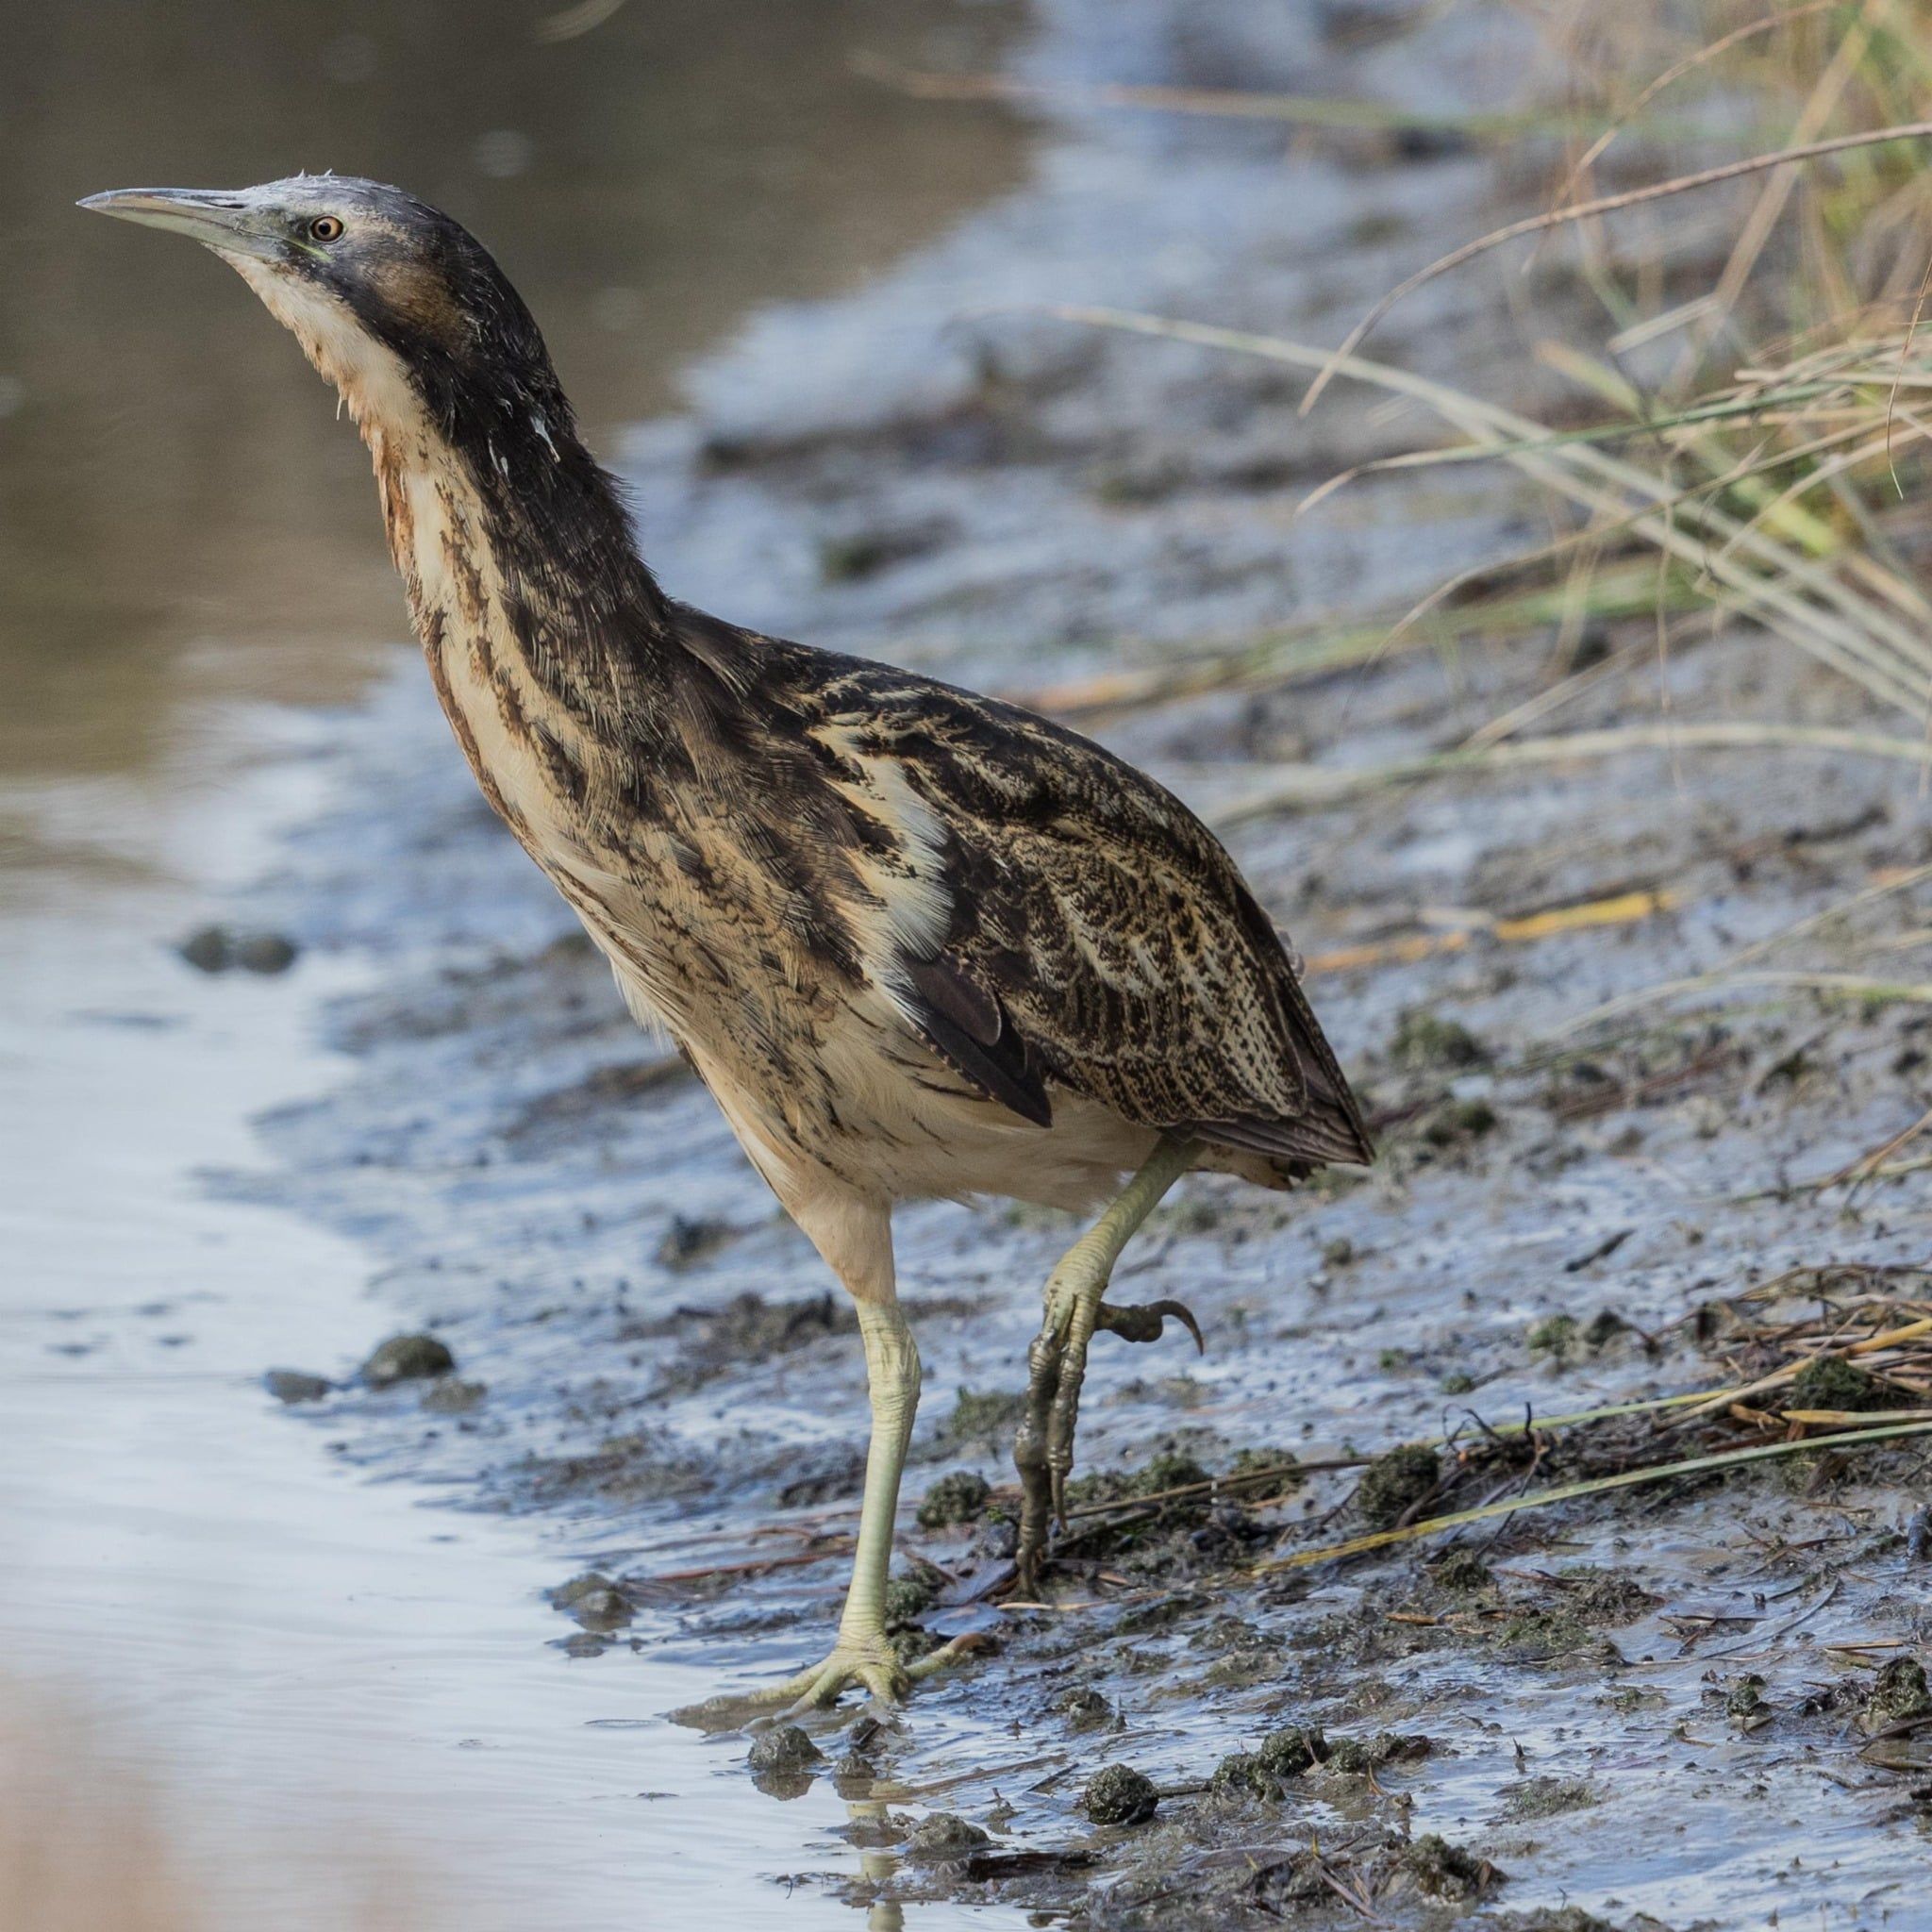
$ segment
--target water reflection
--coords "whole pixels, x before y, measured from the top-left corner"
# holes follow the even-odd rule
[[[325,165],[395,180],[459,211],[514,268],[593,436],[664,408],[679,363],[762,300],[835,291],[1017,177],[1022,158],[1012,127],[995,115],[936,115],[855,76],[855,51],[978,64],[1015,25],[1017,6],[921,0],[640,0],[577,38],[541,42],[534,32],[556,9],[516,2],[334,6],[138,3],[14,10],[0,89],[8,159],[0,194],[0,673],[13,701],[0,712],[0,772],[118,769],[150,759],[182,703],[211,691],[333,696],[352,688],[402,622],[360,451],[284,341],[205,257],[79,219],[72,201],[108,185],[249,181]]]

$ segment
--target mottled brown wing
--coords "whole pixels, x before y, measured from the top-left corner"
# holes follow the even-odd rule
[[[929,1040],[964,1074],[1031,1119],[1044,1081],[1099,1099],[1132,1120],[1289,1161],[1367,1162],[1373,1150],[1357,1104],[1302,992],[1282,942],[1215,837],[1165,789],[1092,742],[1020,708],[869,665],[823,694],[879,757],[895,758],[944,837],[938,858],[950,897],[950,927],[908,965]],[[991,1063],[992,1076],[975,1073],[960,1041]]]

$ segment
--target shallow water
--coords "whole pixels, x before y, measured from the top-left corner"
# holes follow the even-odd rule
[[[719,1771],[717,1749],[656,1719],[713,1688],[697,1667],[646,1658],[618,1682],[546,1648],[533,1586],[570,1560],[535,1524],[449,1510],[424,1486],[366,1478],[332,1458],[325,1425],[295,1424],[261,1390],[267,1364],[342,1365],[398,1324],[352,1243],[205,1183],[261,1163],[250,1119],[340,1077],[315,1033],[318,1006],[363,969],[308,956],[284,976],[198,974],[173,944],[274,862],[278,835],[316,808],[330,715],[282,707],[349,697],[404,648],[362,454],[289,344],[219,266],[197,252],[73,215],[74,196],[122,181],[238,181],[325,163],[406,181],[458,207],[515,263],[594,436],[663,406],[678,363],[763,300],[838,290],[1015,176],[1024,141],[999,114],[931,119],[849,75],[853,51],[973,63],[1014,26],[1012,8],[841,4],[801,10],[758,0],[721,38],[711,8],[656,5],[558,47],[534,47],[527,8],[419,9],[403,23],[345,7],[332,27],[309,8],[136,8],[24,23],[0,101],[17,165],[0,181],[0,226],[17,246],[0,325],[0,1656],[8,1677],[55,1689],[115,1759],[154,1770],[183,1841],[217,1873],[236,1923],[325,1927],[377,1873],[398,1874],[427,1904],[424,1924],[526,1924],[567,1917],[690,1924],[702,1906],[744,1925],[852,1923],[851,1911],[774,1882],[801,1859],[858,1869],[830,1793],[780,1807]]]

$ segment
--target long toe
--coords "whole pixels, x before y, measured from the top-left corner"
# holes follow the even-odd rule
[[[1054,1512],[1054,1488],[1049,1470],[1049,1447],[1054,1406],[1060,1383],[1065,1341],[1052,1314],[1029,1348],[1029,1383],[1024,1409],[1015,1439],[1014,1460],[1022,1485],[1022,1511],[1016,1566],[1021,1591],[1029,1596],[1037,1593],[1049,1525]]]
[[[1079,1402],[1087,1357],[1087,1339],[1078,1331],[1070,1337],[1061,1360],[1059,1381],[1052,1403],[1047,1430],[1046,1463],[1049,1475],[1053,1519],[1064,1529],[1065,1524],[1065,1484],[1072,1468]]]

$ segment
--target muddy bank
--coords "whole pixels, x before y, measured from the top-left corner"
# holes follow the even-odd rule
[[[1008,1903],[1096,1925],[1486,1919],[1533,1927],[1905,1922],[1924,1819],[1912,1670],[1927,1651],[1924,1457],[1909,1440],[1612,1493],[1338,1563],[1264,1568],[1362,1530],[1764,1434],[1748,1419],[1491,1440],[1491,1427],[1740,1381],[1788,1326],[1882,1294],[1904,1326],[1928,1294],[1923,1180],[1822,1187],[1923,1112],[1928,1034],[1920,1005],[1735,980],[1578,1029],[1599,1005],[1697,973],[1932,859],[1913,770],[1793,750],[1663,745],[1241,819],[1231,844],[1307,958],[1318,1008],[1380,1126],[1383,1163],[1287,1200],[1201,1179],[1175,1195],[1121,1270],[1133,1299],[1188,1299],[1209,1346],[1096,1352],[1082,1426],[1080,1516],[1042,1607],[1002,1606],[1008,1437],[1041,1283],[1071,1228],[1004,1206],[903,1209],[899,1263],[927,1370],[897,1600],[908,1647],[974,1630],[987,1654],[889,1726],[841,1720],[719,1771],[786,1797],[830,1779],[853,1809],[841,1839],[803,1840],[790,1879],[881,1915],[922,1900]],[[849,1314],[749,1171],[708,1099],[625,1020],[605,971],[473,793],[411,666],[341,734],[341,806],[295,841],[250,917],[375,963],[381,987],[329,1015],[357,1072],[340,1091],[265,1124],[282,1173],[249,1186],[355,1233],[379,1259],[382,1302],[454,1351],[451,1374],[323,1394],[313,1407],[333,1454],[443,1483],[459,1505],[551,1511],[573,1527],[577,1571],[532,1580],[531,1632],[625,1702],[625,1661],[648,1647],[748,1686],[818,1653],[841,1584],[862,1445],[862,1373]],[[1307,618],[1396,608],[1471,561],[1517,549],[1537,508],[1493,476],[1426,488],[1390,475],[1298,522],[1299,488],[1416,433],[1342,395],[1304,426],[1278,370],[1009,312],[1029,302],[1108,301],[1330,341],[1388,280],[1511,207],[1535,156],[1387,135],[1285,143],[1280,131],[1159,116],[1052,121],[1031,185],[852,298],[771,314],[693,375],[688,414],[637,432],[623,454],[646,544],[674,591],[749,622],[1019,691]],[[1027,72],[1494,106],[1528,44],[1514,15],[1477,8],[1408,25],[1393,12],[1045,6]],[[1086,720],[1215,815],[1292,765],[1387,764],[1452,743],[1553,682],[1553,633],[1444,657],[1397,652],[1372,669]],[[1582,641],[1602,674],[1562,713],[1565,727],[1755,718],[1890,729],[1856,691],[1743,627],[1652,656],[1642,618]],[[1554,381],[1525,353],[1578,299],[1553,268],[1507,325],[1491,280],[1441,284],[1393,325],[1382,352],[1519,405]],[[1904,890],[1806,936],[1780,967],[1867,969],[1924,918]],[[1862,1410],[1869,1390],[1810,1389],[1821,1409]],[[1911,1406],[1912,1361],[1883,1401]]]

